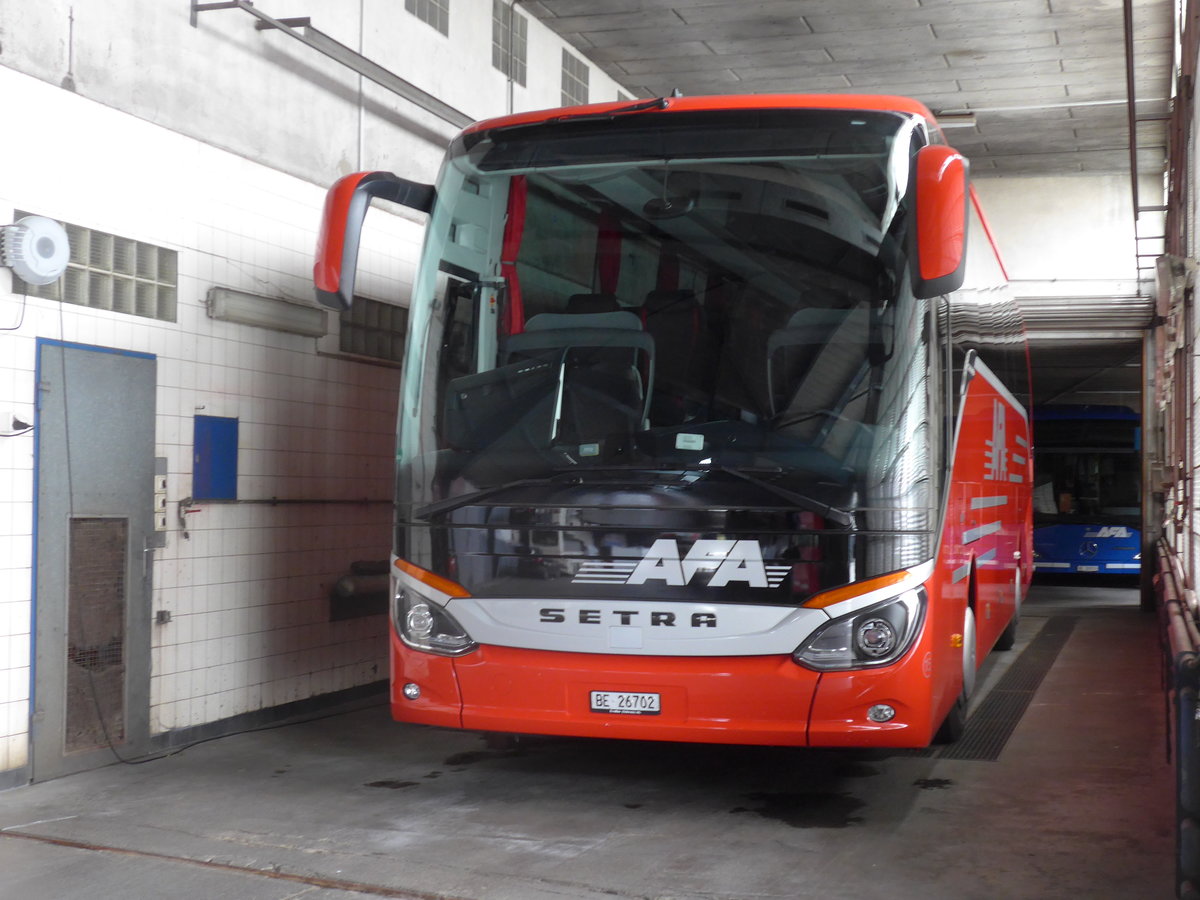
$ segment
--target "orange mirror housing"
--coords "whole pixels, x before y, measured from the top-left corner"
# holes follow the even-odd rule
[[[968,188],[968,164],[963,156],[951,148],[941,145],[929,145],[918,151],[916,162],[916,265],[913,272],[914,292],[917,297],[929,298],[949,293],[961,287],[965,273]]]
[[[388,172],[358,172],[339,179],[327,192],[316,250],[313,275],[317,299],[322,305],[335,310],[349,309],[352,302],[362,226],[372,197],[380,197],[426,213],[431,210],[434,194],[434,187],[408,181]]]

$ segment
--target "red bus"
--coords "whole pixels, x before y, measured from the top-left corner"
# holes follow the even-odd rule
[[[428,212],[425,241],[414,284],[398,419],[391,645],[391,709],[396,720],[489,732],[777,745],[914,747],[959,736],[979,663],[992,648],[1011,648],[1022,597],[1032,576],[1029,370],[1023,329],[960,155],[948,147],[930,111],[910,99],[882,96],[758,96],[660,99],[556,109],[479,122],[454,138],[435,188],[374,171],[344,177],[329,190],[314,274],[321,302],[339,309],[351,303],[360,225],[373,196]]]

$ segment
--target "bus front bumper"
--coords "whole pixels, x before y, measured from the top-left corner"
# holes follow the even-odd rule
[[[926,747],[932,736],[928,678],[910,671],[921,666],[909,660],[878,670],[818,673],[795,664],[789,656],[715,657],[634,656],[543,651],[484,645],[461,658],[440,657],[408,649],[392,634],[392,714],[397,721],[492,732],[626,739],[785,746]],[[625,713],[593,711],[593,692],[657,696],[657,710]],[[883,703],[896,711],[888,723],[872,722],[867,712]]]

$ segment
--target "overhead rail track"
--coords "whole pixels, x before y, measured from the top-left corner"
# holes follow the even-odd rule
[[[199,13],[227,9],[241,9],[256,18],[255,28],[259,30],[278,30],[390,91],[457,128],[462,128],[474,121],[473,117],[451,106],[387,69],[315,28],[308,17],[274,18],[256,8],[250,0],[222,0],[218,2],[199,2],[192,0],[190,22],[193,27],[197,26]]]

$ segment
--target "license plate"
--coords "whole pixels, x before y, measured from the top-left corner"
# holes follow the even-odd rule
[[[1098,572],[1100,567],[1097,565],[1077,565],[1077,572],[1089,573]]]
[[[661,711],[660,695],[656,693],[622,692],[611,691],[590,691],[590,705],[591,711],[599,713],[637,715],[658,715]]]

